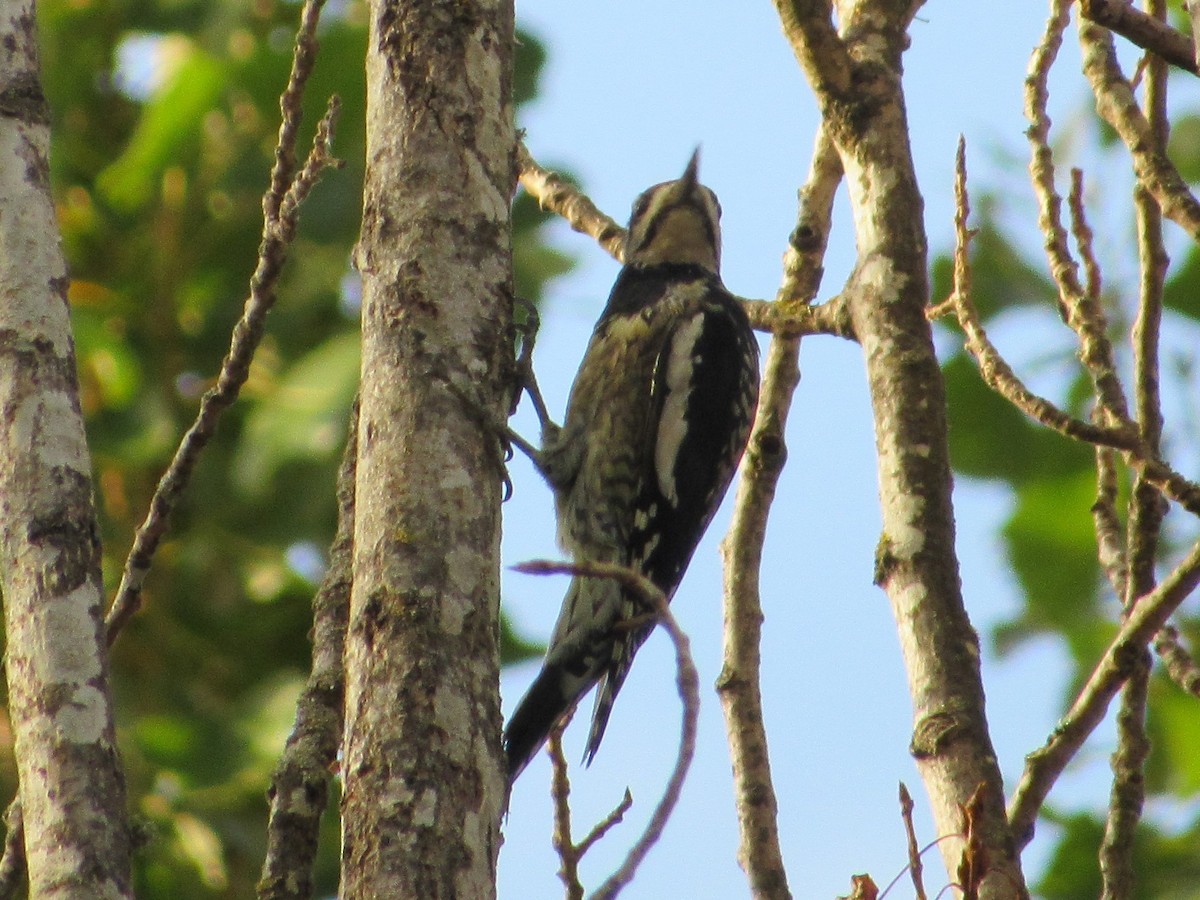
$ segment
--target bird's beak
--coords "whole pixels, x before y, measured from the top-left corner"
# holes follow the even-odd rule
[[[700,147],[698,146],[694,151],[680,180],[682,181],[689,192],[699,183],[698,178],[698,174],[700,158]]]

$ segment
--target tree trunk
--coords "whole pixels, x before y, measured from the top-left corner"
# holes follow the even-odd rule
[[[131,897],[129,844],[123,775],[115,747],[107,653],[102,625],[102,587],[99,542],[66,295],[68,283],[49,187],[49,114],[40,86],[33,0],[0,0],[0,199],[0,570],[7,634],[6,664],[31,897]]]
[[[363,352],[353,588],[346,656],[342,897],[486,898],[493,895],[504,787],[500,749],[498,591],[500,473],[496,438],[482,431],[467,396],[499,412],[501,388],[510,373],[511,275],[509,208],[515,173],[511,96],[513,9],[509,0],[372,0],[368,52],[367,170],[358,263],[363,279]]]

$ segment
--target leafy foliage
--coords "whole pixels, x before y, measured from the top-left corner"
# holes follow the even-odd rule
[[[365,6],[352,2],[327,8],[320,33],[321,54],[304,103],[309,134],[331,93],[343,99],[335,150],[347,167],[327,174],[308,200],[268,333],[239,404],[225,417],[173,522],[146,590],[146,608],[120,637],[113,659],[121,748],[128,771],[131,803],[145,836],[136,871],[138,896],[184,898],[251,896],[264,850],[267,782],[291,723],[295,697],[308,669],[310,600],[334,526],[334,474],[359,369],[356,278],[349,257],[358,233],[363,171]],[[245,295],[261,229],[261,204],[278,128],[278,96],[286,82],[299,4],[277,0],[155,0],[147,3],[50,0],[40,5],[45,86],[53,112],[52,177],[69,265],[81,389],[96,473],[109,593],[157,480],[221,362]],[[514,205],[517,291],[531,300],[571,263],[538,237],[546,216],[524,197]],[[545,52],[533,36],[521,34],[515,82],[518,103],[533,98]],[[336,830],[331,821],[319,882],[328,893],[336,889]],[[537,651],[503,624],[505,661]],[[15,792],[11,757],[2,770],[5,791]]]

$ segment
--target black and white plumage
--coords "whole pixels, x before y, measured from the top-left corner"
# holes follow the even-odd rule
[[[698,182],[698,157],[694,154],[682,178],[649,188],[635,201],[622,267],[573,384],[563,427],[547,426],[537,461],[555,492],[560,544],[576,559],[618,564],[641,571],[671,600],[700,539],[727,490],[749,437],[758,394],[758,349],[746,315],[719,277],[719,206],[713,192]],[[589,763],[599,747],[613,704],[638,649],[653,628],[653,623],[622,627],[647,611],[640,600],[612,579],[574,577],[568,591],[540,673],[512,716],[503,735],[511,783],[543,744],[551,727],[599,682],[585,757]]]

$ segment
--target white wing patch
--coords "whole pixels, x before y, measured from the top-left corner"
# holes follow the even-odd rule
[[[688,429],[687,410],[696,359],[694,351],[705,324],[705,314],[701,311],[680,325],[673,334],[666,363],[664,383],[666,392],[657,431],[654,461],[660,492],[673,505],[679,505],[675,479],[676,461]]]

